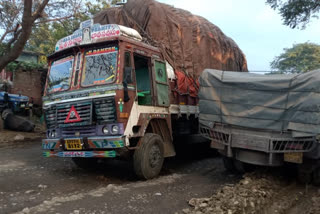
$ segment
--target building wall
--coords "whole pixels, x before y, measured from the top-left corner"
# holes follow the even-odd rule
[[[14,72],[13,83],[13,87],[11,87],[10,92],[10,93],[17,94],[21,94],[29,97],[29,100],[32,96],[34,103],[41,106],[42,104],[42,87],[43,89],[42,82],[42,77],[41,77],[43,72],[39,71],[18,71]]]

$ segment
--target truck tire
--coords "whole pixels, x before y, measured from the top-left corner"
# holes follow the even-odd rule
[[[254,166],[250,164],[234,159],[234,166],[237,172],[241,174],[247,173],[248,172],[252,172],[254,170]]]
[[[302,184],[310,184],[312,181],[312,179],[314,175],[313,170],[303,166],[304,165],[299,165],[297,171],[297,177],[298,181]]]
[[[151,179],[157,176],[160,172],[161,171],[164,160],[164,147],[162,139],[159,135],[151,133],[147,133],[142,139],[142,143],[140,147],[139,148],[135,150],[133,159],[134,165],[134,170],[137,176],[142,179]]]
[[[98,158],[72,158],[73,162],[80,168],[87,170],[93,170],[97,169],[98,162]]]
[[[313,184],[316,186],[320,186],[320,167],[317,167],[313,172]]]
[[[223,156],[223,164],[225,168],[228,172],[234,173],[238,172],[237,171],[235,167],[233,158],[231,158]]]

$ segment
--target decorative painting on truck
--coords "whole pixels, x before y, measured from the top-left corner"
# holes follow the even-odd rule
[[[55,49],[56,52],[81,44],[86,44],[94,42],[98,39],[108,38],[111,37],[118,36],[121,34],[119,25],[109,24],[107,25],[93,24],[93,20],[89,20],[80,24],[80,29],[76,30],[73,34],[62,39],[57,42]]]
[[[117,61],[118,47],[112,47],[106,48],[98,49],[87,51],[85,55],[84,69],[82,76],[82,80],[81,85],[85,87],[87,86],[105,84],[114,82],[116,74],[117,68]]]

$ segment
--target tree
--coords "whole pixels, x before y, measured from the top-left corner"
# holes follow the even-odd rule
[[[320,45],[312,43],[308,43],[294,44],[292,48],[285,48],[283,53],[275,58],[270,64],[270,65],[273,70],[277,70],[282,73],[297,73],[310,71],[316,69],[320,69]]]
[[[48,55],[54,52],[55,46],[58,40],[71,34],[80,27],[80,23],[93,17],[97,13],[105,9],[111,7],[107,0],[96,0],[95,2],[89,1],[83,1],[83,4],[81,6],[81,13],[76,13],[72,19],[66,19],[52,22],[48,23],[45,22],[40,24],[33,27],[33,31],[26,45],[25,49],[28,50],[38,52],[43,54]]]
[[[301,27],[303,30],[309,22],[311,18],[318,18],[317,14],[320,10],[320,1],[318,0],[267,0],[266,3],[270,5],[272,9],[279,9],[279,13],[280,13],[283,19],[283,23],[288,26],[292,28],[297,28]]]
[[[72,0],[48,0],[2,0],[0,3],[0,28],[3,32],[0,36],[0,71],[5,68],[7,64],[19,57],[27,42],[32,32],[33,26],[48,22],[63,20],[74,17],[74,15],[80,12],[82,1]]]

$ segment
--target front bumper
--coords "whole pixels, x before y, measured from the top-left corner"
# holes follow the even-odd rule
[[[46,157],[73,157],[92,158],[112,158],[116,157],[116,151],[112,150],[114,151],[64,151],[60,152],[56,151],[51,151],[43,152],[43,156]]]
[[[86,157],[84,158],[97,157],[103,158],[112,157],[117,157],[117,149],[121,149],[121,148],[125,147],[124,140],[124,136],[98,136],[96,137],[92,137],[84,138],[80,137],[59,139],[42,139],[42,149],[48,151],[44,151],[43,154],[44,157]],[[82,150],[76,150],[66,149],[65,141],[69,139],[76,140],[81,140]]]

